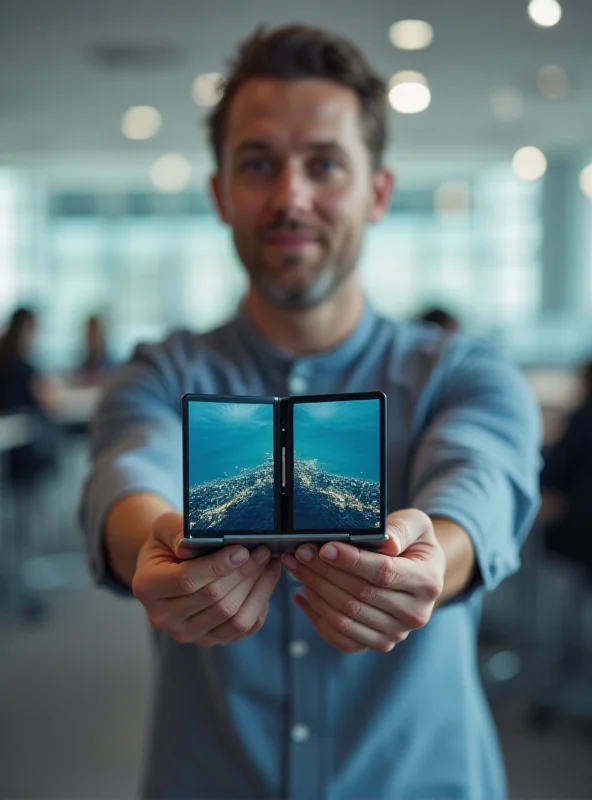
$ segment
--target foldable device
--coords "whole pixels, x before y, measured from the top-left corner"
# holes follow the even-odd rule
[[[288,397],[247,397],[187,394],[183,398],[184,498],[184,546],[210,549],[234,543],[249,545],[265,543],[274,551],[294,549],[302,542],[347,541],[360,545],[374,545],[386,539],[386,396],[380,392]]]

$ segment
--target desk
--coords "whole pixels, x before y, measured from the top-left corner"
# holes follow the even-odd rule
[[[78,426],[88,424],[102,394],[103,388],[95,385],[90,386],[67,384],[60,385],[59,396],[60,400],[59,406],[52,414],[52,419],[58,424],[65,426]]]

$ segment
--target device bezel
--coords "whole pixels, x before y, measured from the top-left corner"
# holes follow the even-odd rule
[[[282,501],[279,470],[278,466],[281,462],[281,452],[279,416],[279,398],[267,396],[245,396],[194,394],[189,393],[182,396],[183,459],[183,517],[184,537],[205,544],[217,544],[230,536],[234,537],[239,536],[253,537],[254,531],[233,529],[198,529],[190,527],[189,512],[189,466],[190,448],[189,435],[190,431],[189,418],[189,413],[190,404],[196,402],[273,405],[273,445],[274,467],[274,528],[257,533],[257,540],[264,536],[270,538],[274,538],[281,535],[281,505]]]
[[[337,534],[348,534],[350,542],[360,537],[368,541],[373,537],[378,540],[383,540],[386,536],[387,499],[386,494],[387,467],[386,450],[386,396],[382,391],[315,395],[300,395],[287,398],[286,451],[287,488],[288,506],[287,512],[288,534],[303,536],[314,534],[330,538]],[[354,400],[379,400],[380,430],[380,519],[379,527],[349,529],[345,528],[309,529],[295,528],[294,523],[294,493],[293,489],[294,471],[294,405],[306,403],[351,401]]]

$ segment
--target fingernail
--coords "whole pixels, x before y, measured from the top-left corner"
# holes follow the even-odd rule
[[[294,570],[298,568],[298,563],[296,559],[293,555],[289,554],[285,554],[282,558],[282,562],[288,570]]]
[[[297,558],[305,562],[310,562],[314,559],[315,555],[315,550],[307,544],[298,548],[297,553]]]
[[[249,557],[249,553],[246,549],[241,547],[234,550],[230,553],[229,557],[230,561],[233,565],[237,566],[246,562]]]
[[[323,547],[320,552],[321,557],[325,560],[331,561],[335,561],[338,557],[339,553],[338,549],[332,544],[328,544]]]
[[[271,554],[269,549],[266,547],[260,547],[255,550],[251,556],[253,562],[258,565],[262,565],[269,560]]]

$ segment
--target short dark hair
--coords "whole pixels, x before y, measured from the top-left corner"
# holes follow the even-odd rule
[[[222,152],[230,106],[239,89],[252,77],[265,77],[286,80],[323,79],[336,82],[354,91],[360,101],[363,134],[374,168],[380,167],[387,137],[386,85],[384,79],[373,70],[359,50],[346,39],[318,28],[301,25],[291,25],[269,31],[261,27],[240,45],[236,58],[232,61],[230,73],[225,83],[221,98],[208,120],[210,141],[218,166],[222,164]]]

